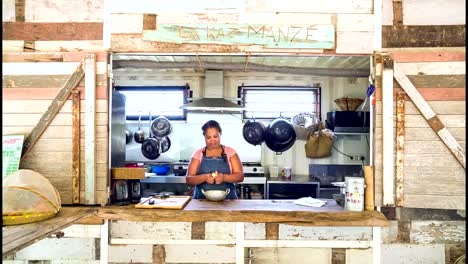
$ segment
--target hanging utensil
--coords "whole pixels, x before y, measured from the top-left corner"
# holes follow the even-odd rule
[[[171,133],[172,127],[170,122],[167,118],[163,116],[159,116],[152,122],[151,127],[152,132],[154,136],[158,138],[162,138],[169,135]]]
[[[134,134],[134,138],[135,142],[142,144],[145,139],[145,134],[143,130],[141,128],[141,116],[140,114],[138,121],[138,129]]]
[[[171,141],[170,141],[169,137],[165,136],[167,137],[163,137],[160,141],[160,147],[161,153],[165,153],[166,152],[170,149],[171,145]]]
[[[151,132],[151,126],[152,120],[151,113],[149,113],[149,137],[144,140],[141,147],[142,154],[147,158],[152,160],[157,159],[160,155],[160,142],[156,138],[152,137]]]
[[[127,144],[131,143],[132,139],[132,135],[130,131],[127,129],[126,132],[126,144]]]

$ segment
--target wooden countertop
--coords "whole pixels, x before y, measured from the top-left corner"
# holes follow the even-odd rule
[[[189,203],[183,210],[157,209],[136,209],[134,205],[122,206],[107,206],[99,208],[97,214],[99,218],[114,220],[140,221],[149,222],[205,222],[209,221],[232,222],[278,223],[286,223],[294,225],[319,226],[364,226],[369,227],[378,226],[382,227],[389,226],[389,222],[381,212],[375,211],[352,212],[343,210],[343,207],[337,205],[335,201],[326,199],[327,203],[324,207],[307,207],[294,204],[292,200],[228,200],[220,202],[212,202],[205,200],[197,200],[193,199]]]
[[[61,230],[73,224],[79,220],[85,217],[94,215],[97,212],[96,208],[82,207],[62,207],[56,216],[42,221],[26,224],[7,226],[2,226],[2,254],[5,256],[13,253],[44,238],[53,233]]]

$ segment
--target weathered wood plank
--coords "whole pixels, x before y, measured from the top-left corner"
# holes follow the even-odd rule
[[[2,62],[79,62],[84,59],[86,52],[36,52],[32,53],[28,52],[7,52],[2,54]],[[96,61],[100,62],[102,61],[106,62],[107,60],[108,53],[104,52],[96,52]]]
[[[69,75],[74,73],[75,69],[79,66],[81,62],[8,62],[2,64],[4,68],[3,69],[3,75]],[[102,61],[96,64],[97,74],[107,74],[107,63]]]
[[[33,99],[42,100],[53,99],[57,94],[60,90],[60,88],[37,88],[39,89],[31,88],[3,88],[2,91],[3,99],[6,100],[35,100]],[[97,86],[96,89],[96,99],[108,99],[108,86]],[[84,87],[79,86],[75,88],[80,91],[81,100],[85,99],[85,94]]]
[[[142,21],[143,26],[143,30],[156,30],[156,15],[154,14],[144,14],[143,17],[143,23]]]
[[[52,102],[52,100],[2,100],[3,108],[3,114],[35,114],[44,113]],[[108,113],[108,101],[100,99],[96,101],[96,113]],[[72,100],[68,99],[62,107],[59,113],[72,113],[73,109]],[[85,101],[80,99],[80,112],[84,114]]]
[[[15,17],[15,0],[6,0],[2,1],[2,21],[5,22],[15,22],[16,18]]]
[[[466,75],[462,74],[458,75],[411,75],[407,76],[417,89],[418,88],[465,88],[466,84]],[[381,88],[381,82],[378,78],[375,83],[377,88]],[[400,84],[395,80],[394,85],[395,88],[401,88]]]
[[[466,121],[466,116],[464,115],[438,115],[439,119],[447,126],[445,127],[454,128],[463,128],[467,125],[465,125]],[[419,115],[406,115],[405,119],[405,127],[410,128],[408,127],[417,128],[425,128],[430,127],[426,120],[423,116]],[[382,127],[382,124],[381,115],[378,115],[376,119],[376,127]],[[395,128],[395,123],[394,126]]]
[[[157,13],[157,24],[174,24],[185,23],[190,20],[194,24],[209,24],[230,23],[235,24],[242,23],[246,23],[255,24],[257,23],[248,19],[254,19],[257,17],[248,15],[250,14],[245,14],[245,22],[239,21],[239,13],[179,13],[175,14],[161,13]],[[268,19],[262,21],[259,17],[259,24],[268,23]],[[289,23],[281,23],[284,24],[289,24]],[[291,25],[295,23],[290,23]]]
[[[15,0],[15,22],[24,22],[25,20],[25,15],[26,11],[25,2],[27,1],[23,0]]]
[[[96,187],[95,180],[96,176],[95,165],[96,161],[95,130],[95,125],[98,124],[95,119],[96,117],[95,105],[96,95],[96,61],[95,56],[92,52],[86,55],[84,62],[85,80],[85,103],[86,107],[85,112],[85,151],[84,156],[86,169],[85,170],[86,174],[85,185],[86,189],[85,204],[95,204],[95,195]]]
[[[65,83],[69,76],[70,75],[2,75],[2,88],[41,88],[62,87]],[[96,80],[96,86],[107,86],[107,74],[98,74]],[[84,81],[80,81],[79,86],[84,86]]]
[[[436,50],[423,52],[421,51],[412,51],[391,52],[391,55],[395,62],[400,62],[398,63],[407,62],[437,62],[448,61],[446,62],[455,61],[465,61],[466,51],[465,53],[464,49],[459,51],[438,51]]]
[[[2,22],[3,27],[2,36],[4,40],[21,40],[44,41],[52,41],[95,40],[102,40],[103,33],[102,29],[104,24],[100,22],[86,22],[48,23],[18,22]]]
[[[434,130],[439,135],[442,140],[447,146],[463,167],[466,168],[465,152],[453,137],[427,103],[417,90],[405,75],[404,71],[400,68],[399,64],[394,64],[394,76],[397,80],[402,86],[405,91],[415,104],[421,112],[424,117],[429,123]]]
[[[434,74],[441,75],[464,75],[466,72],[466,67],[464,62],[458,61],[453,62],[453,61],[445,62],[409,62],[411,63],[404,62],[398,63],[398,65],[406,75],[436,75]]]
[[[427,102],[436,114],[441,115],[466,115],[466,106],[465,101],[427,101]],[[405,115],[419,115],[420,111],[417,108],[412,101],[405,101]],[[382,105],[382,101],[376,101],[376,113],[377,115],[381,114],[382,108],[381,110]]]
[[[405,181],[404,187],[405,195],[424,195],[445,196],[449,194],[452,196],[458,196],[465,195],[465,181],[455,182],[439,182],[436,184],[431,181],[420,181],[416,182],[412,181]]]
[[[393,107],[394,103],[393,98],[393,90],[394,64],[392,59],[387,53],[382,56],[383,61],[382,84],[382,114],[381,118],[383,131],[382,136],[382,142],[383,186],[383,202],[385,206],[390,206],[395,204],[394,195],[394,184],[395,186],[394,177],[394,159],[393,155],[394,147],[394,137],[393,128],[394,124]]]
[[[462,243],[465,241],[465,237],[466,225],[465,221],[413,221],[411,225],[411,243],[422,244],[429,244]]]
[[[286,2],[279,0],[275,0],[271,1],[248,1],[247,6],[247,13],[252,12],[287,12],[310,13],[348,13],[371,14],[373,11],[372,1],[356,1],[344,2],[337,0],[328,1],[324,0],[317,0],[307,1],[295,0]]]
[[[456,168],[456,167],[452,168],[448,171],[446,167],[439,167],[433,166],[429,167],[409,166],[405,166],[405,180],[415,182],[424,181],[431,182],[434,184],[449,182],[461,182],[465,181],[466,174],[464,169],[460,167]]]
[[[265,226],[265,239],[270,240],[278,240],[279,238],[279,224],[277,223],[266,223]]]
[[[337,32],[336,49],[337,54],[343,53],[348,54],[372,54],[374,49],[373,48],[373,44],[374,36],[373,31],[340,31]]]
[[[141,34],[143,30],[143,13],[137,14],[123,14],[117,13],[119,14],[111,14],[110,20],[111,18],[110,32],[113,33],[137,33]]]
[[[366,189],[365,190],[365,210],[368,211],[372,211],[376,208],[374,208],[375,204],[375,187],[374,170],[373,166],[364,166],[364,173]]]
[[[61,89],[51,105],[41,118],[37,126],[33,130],[27,137],[24,142],[23,146],[22,155],[22,160],[40,137],[43,132],[53,119],[67,99],[70,94],[71,90],[76,87],[76,86],[83,77],[84,76],[84,72],[81,64],[79,64],[74,73],[70,77],[65,86]]]
[[[404,189],[404,163],[405,141],[405,109],[404,111],[405,103],[404,99],[405,95],[404,91],[397,94],[396,107],[396,163],[395,161],[396,169],[395,181],[396,197],[396,206],[401,207],[404,203],[403,199]]]
[[[36,1],[29,3],[28,1],[26,16],[26,22],[69,22],[71,21],[76,22],[103,22],[103,1],[92,2],[72,1],[72,2],[64,0],[57,0],[52,4],[47,1]]]
[[[402,1],[404,13],[403,25],[460,25],[466,23],[465,16],[465,0],[453,0],[449,1],[439,0],[429,1],[431,2],[423,1],[418,1],[413,0],[409,1]],[[424,13],[420,11],[424,9]]]
[[[70,139],[71,141],[72,128],[71,126],[49,126],[44,132],[40,139]],[[7,127],[3,126],[2,129],[2,135],[22,134],[26,135],[30,133],[34,127],[32,126],[21,126]],[[97,130],[96,138],[107,138],[108,134],[108,125],[102,125],[100,126],[96,126],[96,132]],[[84,135],[84,131],[85,127],[81,125],[80,129],[80,133]]]
[[[93,214],[96,210],[92,208],[61,208],[57,216],[43,221],[28,224],[13,226],[4,226],[2,229],[2,254],[7,255],[11,254],[45,237],[50,234],[64,229],[82,218]]]
[[[80,175],[80,116],[80,96],[79,91],[73,91],[72,94],[72,103],[73,101],[72,108],[73,108],[72,113],[72,140],[73,144],[72,151],[72,183],[73,203],[79,203],[79,197]]]
[[[191,231],[191,239],[205,239],[205,222],[192,222]]]
[[[28,126],[36,124],[39,122],[41,122],[42,114],[33,114],[25,113],[23,114],[3,114],[2,117],[4,121],[2,126]],[[49,121],[49,124],[53,126],[57,126],[72,125],[72,117],[71,113],[57,113],[54,118],[53,121]],[[102,113],[97,113],[94,119],[97,125],[108,125],[108,114],[104,112],[100,112]],[[80,113],[80,120],[86,120],[86,113]]]
[[[466,202],[465,195],[455,196],[430,195],[415,195],[405,194],[405,207],[418,208],[428,208],[451,209],[458,209],[465,210],[466,206]]]
[[[465,25],[439,25],[423,26],[417,25],[419,26],[382,26],[382,47],[385,48],[408,47],[460,47],[465,46]]]
[[[132,2],[132,5],[128,5],[128,2],[124,0],[113,0],[109,8],[109,13],[139,13],[160,14],[164,13],[168,14],[181,13],[236,13],[241,12],[240,8],[245,8],[244,2],[239,0],[227,1],[229,2],[221,1],[200,0],[195,2],[188,0],[174,0],[170,1],[160,0],[155,1],[153,0],[137,0]]]
[[[364,31],[373,32],[374,28],[374,14],[343,14],[337,13],[337,21],[336,28],[337,32],[344,31]]]
[[[35,41],[35,52],[54,52],[58,51],[65,52],[76,52],[91,51],[96,52],[109,51],[103,47],[103,40],[75,40],[73,41]]]

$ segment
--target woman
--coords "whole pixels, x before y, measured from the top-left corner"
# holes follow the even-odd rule
[[[242,182],[244,178],[241,162],[236,152],[233,148],[219,144],[222,130],[218,122],[211,120],[203,124],[202,128],[206,146],[194,152],[188,168],[186,180],[187,184],[195,187],[193,199],[206,199],[200,189],[209,190],[222,190],[231,189],[226,199],[237,199],[236,187],[234,183]]]

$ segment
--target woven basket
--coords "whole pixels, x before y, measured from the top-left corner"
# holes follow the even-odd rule
[[[357,98],[340,98],[333,101],[339,106],[339,108],[343,111],[355,111],[364,101],[363,99]]]
[[[112,168],[111,170],[113,179],[145,179],[145,168],[136,168],[124,167],[122,168]]]

